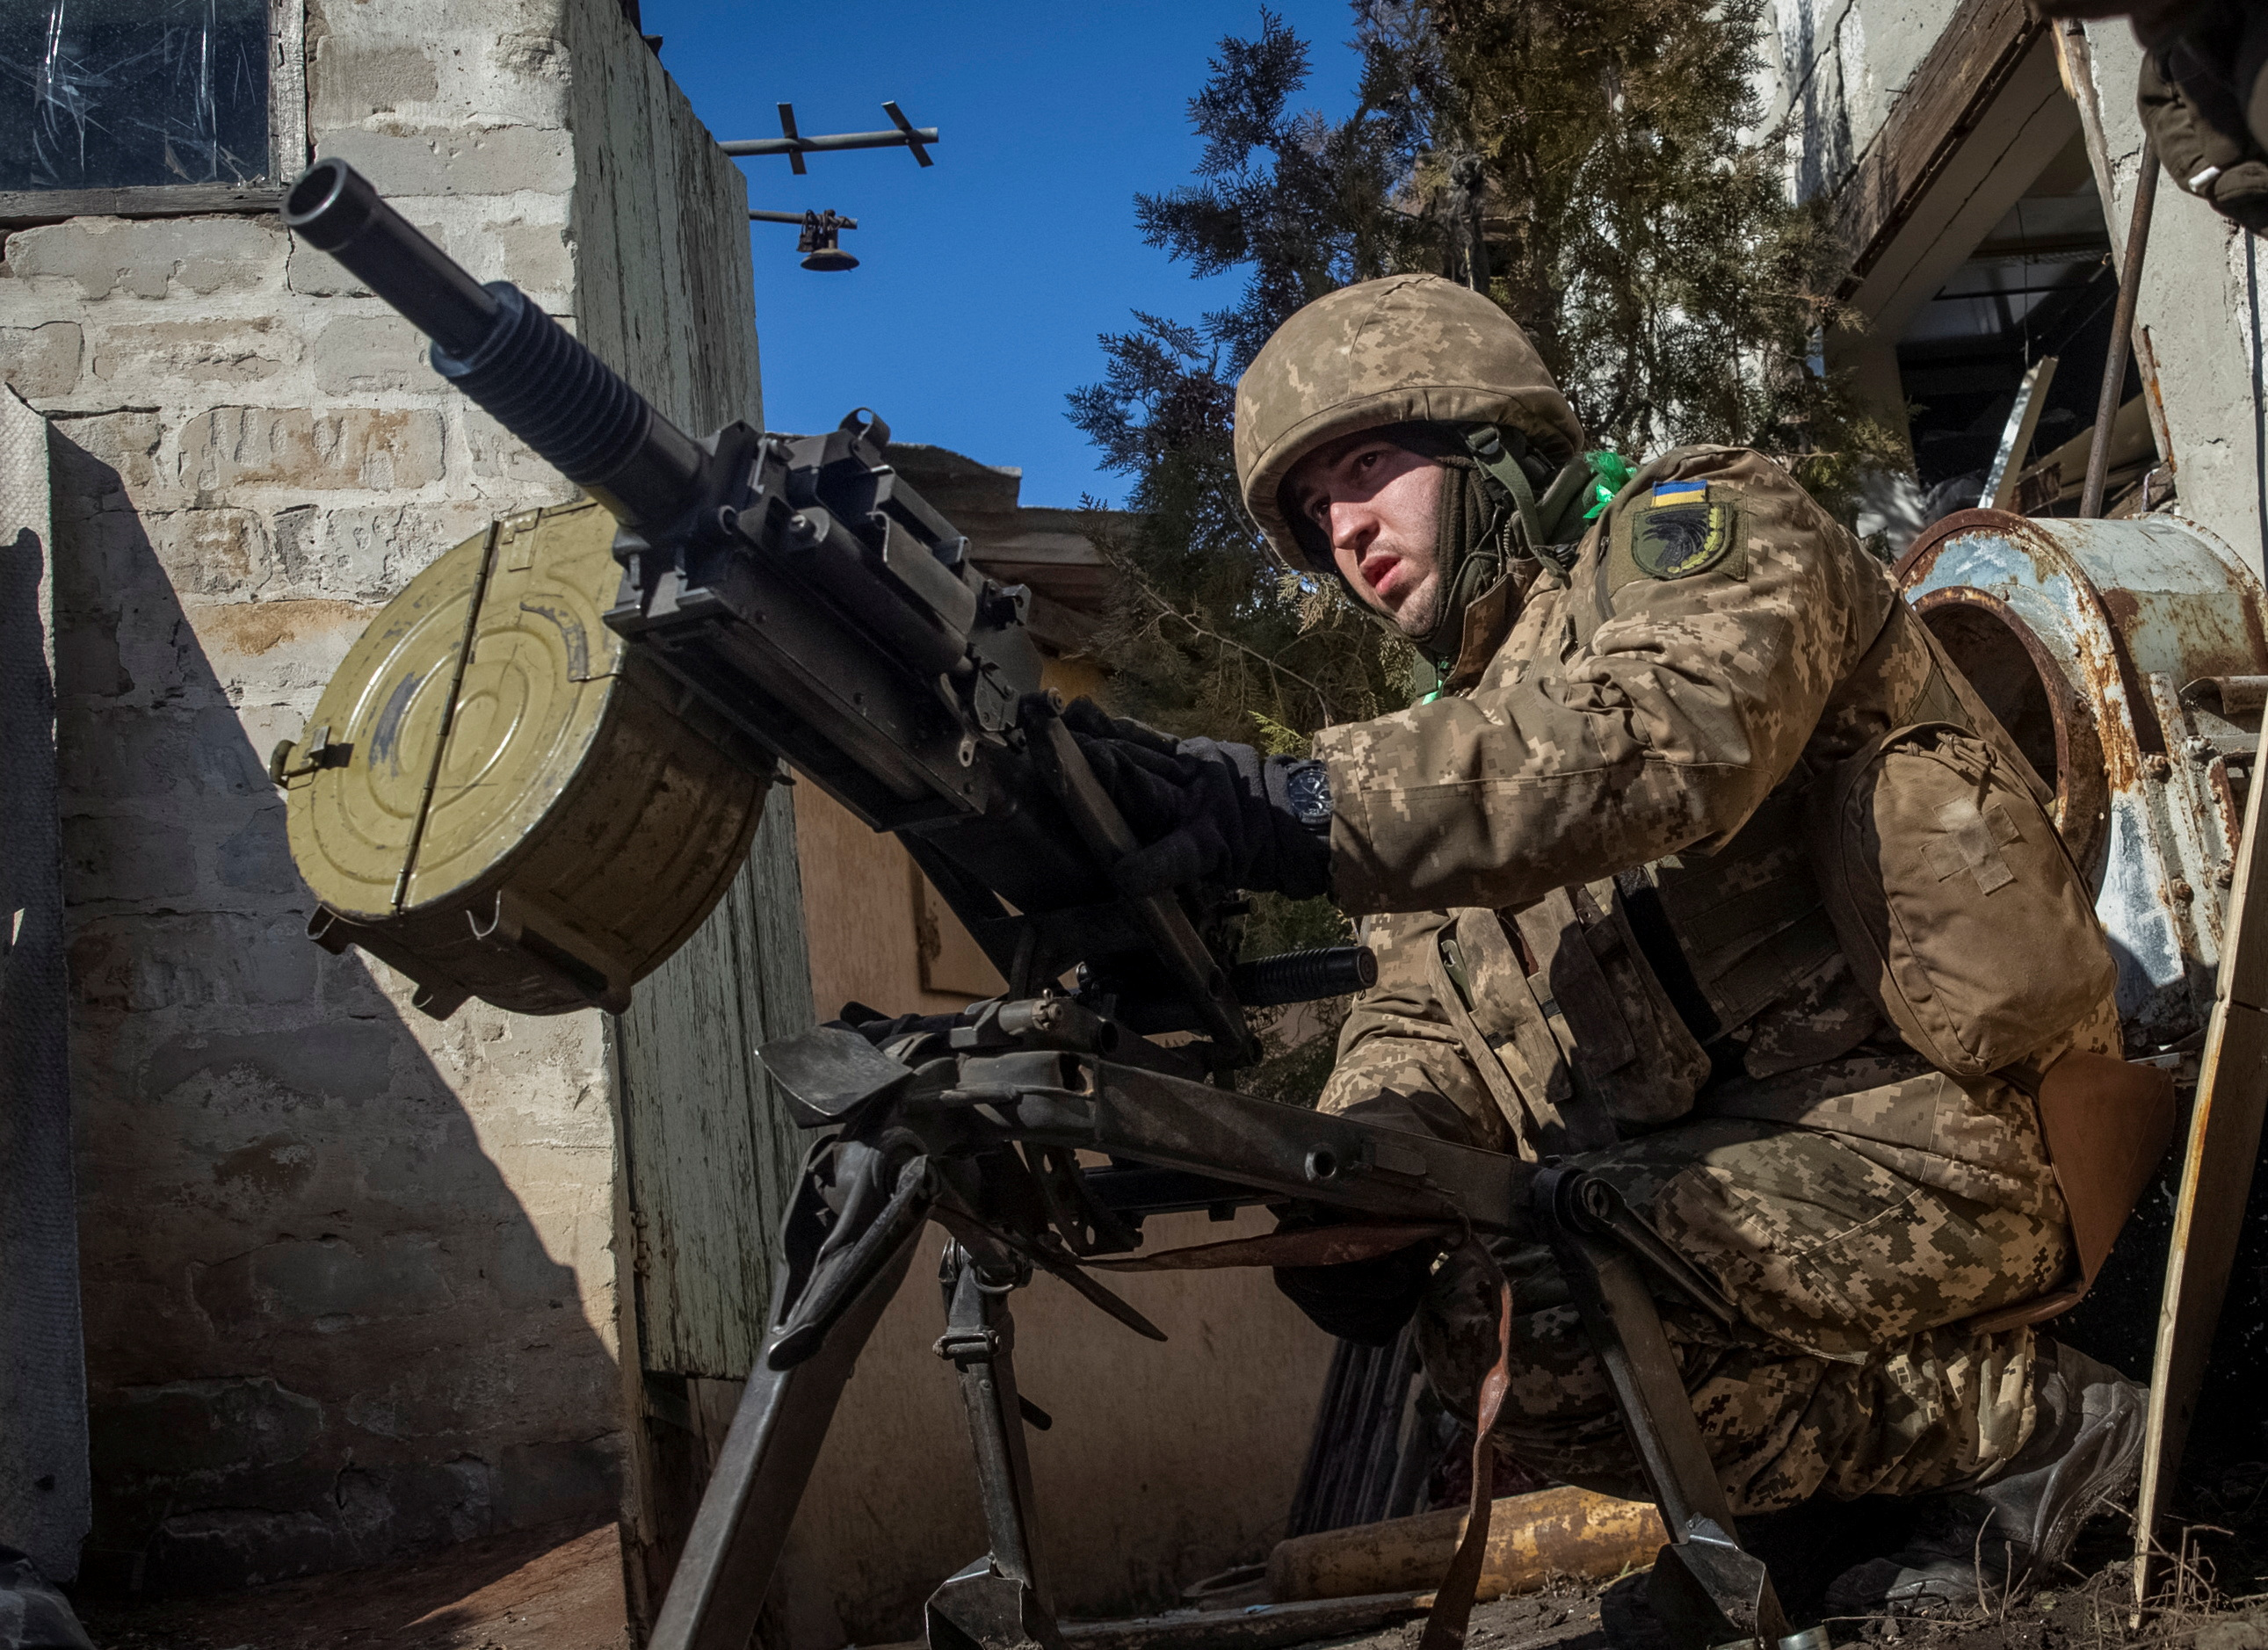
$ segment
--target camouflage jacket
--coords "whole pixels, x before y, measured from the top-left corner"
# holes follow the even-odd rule
[[[1709,864],[1749,889],[1808,885],[1786,831],[1764,832],[1759,815],[1786,814],[1810,781],[1882,731],[1942,711],[1961,717],[2022,762],[1966,683],[1944,674],[1882,566],[1772,460],[1739,449],[1692,446],[1646,465],[1587,535],[1565,578],[1547,567],[1507,630],[1476,607],[1445,697],[1316,737],[1333,783],[1333,890],[1380,955],[1380,981],[1353,1005],[1322,1105],[1532,1156],[1587,1149],[1702,1108],[1834,1129],[2014,1175],[2036,1197],[2041,1158],[2028,1106],[1990,1080],[1940,1104],[1941,1078],[1904,1049],[1831,942],[1727,1025],[1707,1051],[1651,966],[1613,878]],[[1647,509],[1675,496],[1707,500],[1707,535],[1675,542],[1648,528]],[[1891,1104],[1867,1094],[1916,1082],[1927,1091]]]

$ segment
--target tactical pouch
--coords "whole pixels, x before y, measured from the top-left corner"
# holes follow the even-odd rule
[[[1943,1072],[1977,1076],[2015,1064],[2076,1024],[2111,994],[2116,971],[2085,881],[2026,777],[1988,742],[1949,722],[1921,722],[1897,728],[1874,740],[1833,769],[1815,797],[1806,828],[1819,891],[1847,957],[1907,1042]]]
[[[1536,968],[1528,983],[1592,1103],[1601,1106],[1614,1123],[1633,1130],[1660,1127],[1687,1115],[1710,1072],[1710,1058],[1679,1016],[1638,946],[1612,882],[1560,890],[1515,914],[1512,920]]]

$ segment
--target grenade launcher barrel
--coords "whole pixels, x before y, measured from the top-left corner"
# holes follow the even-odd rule
[[[769,436],[737,423],[696,442],[508,282],[478,283],[401,217],[343,160],[319,161],[288,192],[284,221],[430,336],[433,368],[617,518],[614,552],[624,576],[606,623],[746,733],[876,829],[894,831],[1019,995],[1033,995],[1077,969],[1085,1001],[1137,1032],[1197,1031],[1206,1064],[1232,1067],[1258,1056],[1243,1009],[1345,991],[1367,981],[1368,953],[1313,954],[1236,966],[1241,904],[1226,888],[1125,899],[1113,888],[1106,867],[1136,844],[1042,688],[1040,656],[1024,625],[1027,592],[992,581],[967,556],[967,542],[887,461],[887,427],[862,409],[822,437]]]
[[[480,284],[378,195],[369,180],[335,157],[315,163],[287,193],[283,215],[288,228],[330,255],[431,339],[431,365],[519,438],[631,527],[661,527],[683,509],[707,459],[699,444],[658,413],[637,391],[507,282]]]

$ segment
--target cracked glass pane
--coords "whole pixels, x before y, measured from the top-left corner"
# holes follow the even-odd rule
[[[74,189],[187,183],[245,184],[269,177],[268,0],[0,0],[0,190]]]

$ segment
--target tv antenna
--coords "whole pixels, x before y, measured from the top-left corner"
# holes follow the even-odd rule
[[[818,152],[903,147],[911,151],[919,166],[927,167],[933,164],[925,146],[940,141],[937,127],[915,128],[895,100],[886,100],[881,107],[893,124],[892,129],[806,136],[799,132],[792,102],[777,104],[783,136],[726,141],[719,144],[725,153],[736,158],[782,154],[790,156],[792,170],[797,175],[806,175],[806,154]]]

